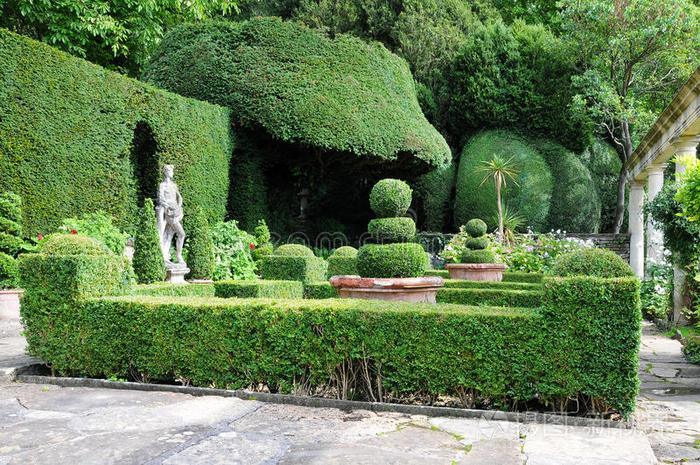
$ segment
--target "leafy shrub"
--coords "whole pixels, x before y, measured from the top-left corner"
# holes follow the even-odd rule
[[[102,243],[96,239],[90,237],[77,234],[56,234],[48,237],[41,242],[41,246],[39,252],[46,255],[96,255],[113,254],[113,252]]]
[[[319,257],[303,255],[298,255],[282,256],[274,254],[263,259],[261,266],[261,275],[264,280],[287,280],[307,282],[315,282],[324,280],[326,278],[327,266],[327,262]]]
[[[310,282],[304,284],[304,298],[309,299],[322,299],[337,298],[338,296],[337,289],[328,282],[324,281],[322,282]]]
[[[150,64],[144,68],[144,80],[180,94],[229,107],[244,127],[255,128],[261,127],[275,139],[333,152],[349,152],[362,157],[364,162],[385,162],[397,159],[399,153],[409,153],[425,167],[441,166],[449,162],[451,155],[445,140],[428,122],[422,113],[416,97],[414,80],[406,63],[379,44],[369,44],[353,36],[340,34],[332,38],[300,23],[267,17],[238,22],[192,24],[174,28],[164,37]]]
[[[668,265],[660,264],[647,264],[646,273],[646,277],[642,280],[640,290],[641,309],[643,313],[647,318],[652,319],[656,318],[665,319],[672,308],[673,304],[673,267]]]
[[[466,249],[462,254],[461,259],[461,263],[495,263],[496,259],[496,256],[493,250],[486,249],[482,249],[476,250]]]
[[[475,250],[479,250],[488,249],[490,242],[489,237],[485,235],[480,237],[471,237],[467,240],[465,244],[468,249]]]
[[[685,339],[684,341],[683,351],[687,360],[691,362],[691,363],[700,364],[700,336],[693,336]]]
[[[387,178],[376,183],[371,190],[369,200],[371,208],[378,217],[399,217],[405,214],[410,206],[412,198],[412,190],[409,185],[402,180]]]
[[[677,183],[667,182],[652,201],[645,203],[645,212],[650,215],[655,226],[663,232],[664,246],[672,252],[671,260],[675,263],[684,266],[696,260],[700,254],[700,223],[690,221],[682,215],[682,205],[675,198],[677,191]]]
[[[94,238],[104,244],[116,255],[121,256],[124,252],[126,242],[128,235],[122,232],[118,227],[114,225],[112,217],[103,212],[96,212],[94,213],[85,213],[79,218],[70,218],[64,219],[59,231],[67,234],[74,230],[78,234]]]
[[[610,249],[583,249],[563,254],[557,257],[549,273],[551,276],[592,276],[604,278],[625,277],[633,277],[634,273],[630,266],[621,258]]]
[[[420,244],[410,243],[396,243],[394,244],[368,244],[360,248],[358,252],[357,263],[359,275],[363,277],[382,278],[422,277],[426,269],[425,251]]]
[[[210,283],[202,284],[190,284],[186,285],[167,283],[156,283],[152,284],[137,285],[129,287],[126,294],[130,295],[139,296],[177,297],[214,297],[215,294],[214,285]]]
[[[357,259],[358,251],[354,247],[346,246],[342,246],[335,251],[328,259],[328,267],[327,276],[330,277],[340,275],[358,275],[357,264]]]
[[[614,229],[617,199],[617,186],[619,175],[622,165],[619,156],[614,147],[604,141],[598,139],[591,143],[580,156],[581,161],[586,165],[593,179],[601,205],[600,232],[612,232]]]
[[[274,255],[278,256],[293,257],[314,257],[315,255],[313,251],[309,248],[303,245],[299,244],[285,244],[274,250]]]
[[[30,250],[31,248],[22,237],[22,205],[21,198],[16,194],[9,192],[5,192],[0,195],[0,289],[9,288],[14,288],[18,286],[18,266],[15,260],[19,254]]]
[[[256,239],[258,245],[261,246],[270,242],[271,236],[270,231],[264,219],[260,219],[257,224],[254,230],[254,235]]]
[[[478,281],[446,279],[445,281],[444,288],[456,288],[460,289],[467,288],[482,288],[494,290],[498,289],[509,290],[541,290],[541,283],[519,282],[512,282]]]
[[[542,298],[542,290],[500,289],[476,288],[443,288],[438,290],[436,297],[437,303],[450,303],[464,305],[481,305],[511,307],[540,307]]]
[[[189,205],[200,205],[211,222],[224,218],[229,184],[229,167],[233,146],[229,110],[169,93],[71,56],[47,45],[0,29],[0,73],[2,81],[0,140],[0,191],[11,190],[21,195],[25,205],[23,223],[25,234],[31,236],[56,230],[64,219],[101,209],[114,218],[121,229],[134,231],[143,197],[155,197],[161,165],[167,162],[176,165],[178,187]]]
[[[212,228],[212,237],[214,245],[215,259],[214,273],[213,277],[215,281],[228,280],[250,280],[255,278],[255,266],[251,254],[251,244],[254,244],[255,238],[246,232],[239,229],[236,220],[219,223]]]
[[[215,283],[215,293],[216,297],[229,298],[235,297],[242,298],[255,298],[296,299],[303,299],[304,287],[300,281],[288,281],[278,280],[272,281],[257,280],[253,281],[222,281]]]
[[[464,232],[471,237],[480,237],[486,235],[487,231],[487,227],[486,223],[482,220],[477,218],[473,218],[466,223],[464,227]]]
[[[590,248],[594,247],[593,241],[585,241],[574,238],[561,238],[555,233],[533,235],[516,235],[511,244],[502,244],[494,243],[494,250],[503,262],[512,270],[533,273],[541,273],[549,271],[553,265],[555,260],[560,254],[584,248]]]
[[[215,260],[214,248],[212,236],[208,221],[201,207],[196,205],[186,213],[183,219],[183,228],[185,229],[186,237],[185,249],[187,265],[191,272],[186,276],[190,279],[205,280],[211,280],[213,276]]]
[[[166,275],[166,270],[163,255],[161,248],[154,207],[152,200],[148,198],[144,200],[143,207],[140,212],[139,224],[135,236],[134,243],[133,267],[139,283],[144,284],[148,284],[164,280]]]
[[[541,273],[533,273],[514,271],[503,271],[503,278],[502,282],[509,282],[532,283],[541,283],[545,276]]]
[[[506,154],[508,158],[513,157],[513,162],[520,171],[516,184],[510,182],[502,192],[502,202],[512,211],[517,211],[534,231],[540,231],[546,229],[553,187],[553,180],[550,168],[541,154],[524,139],[513,133],[501,130],[495,130],[480,133],[470,138],[462,150],[457,177],[454,208],[455,224],[462,225],[472,218],[482,218],[490,222],[496,212],[496,190],[493,182],[482,183],[484,176],[478,169],[483,166],[483,162],[491,160],[494,154]],[[497,222],[488,224],[491,231],[497,227]]]
[[[674,198],[680,204],[683,211],[683,216],[690,221],[698,221],[700,218],[700,164],[696,156],[692,154],[687,154],[680,158],[678,162],[684,166],[685,170],[677,179],[677,191]]]
[[[408,217],[395,217],[393,218],[378,218],[370,220],[368,224],[368,232],[372,235],[374,239],[380,242],[405,242],[409,241],[415,237],[416,231],[415,223],[413,219]]]

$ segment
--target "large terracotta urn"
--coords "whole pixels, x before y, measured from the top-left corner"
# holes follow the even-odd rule
[[[20,298],[24,291],[21,289],[10,289],[6,290],[0,290],[0,320],[15,320],[20,318]]]
[[[498,282],[502,281],[502,273],[508,267],[504,264],[498,263],[459,263],[455,264],[446,264],[451,279],[477,281],[489,281]]]
[[[444,281],[441,277],[431,276],[416,278],[364,278],[352,275],[343,275],[330,278],[330,283],[337,289],[339,298],[349,298],[379,300],[395,302],[435,303],[437,290],[444,286]]]

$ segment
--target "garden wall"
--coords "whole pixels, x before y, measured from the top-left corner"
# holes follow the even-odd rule
[[[233,144],[228,110],[211,104],[177,96],[110,71],[31,39],[0,29],[0,191],[11,190],[21,195],[24,203],[23,217],[25,233],[29,235],[50,232],[65,218],[97,210],[103,210],[114,216],[122,228],[131,228],[141,199],[155,196],[162,163],[173,163],[176,167],[176,179],[186,203],[200,205],[211,221],[223,219],[226,209],[229,167]]]
[[[632,412],[638,388],[637,361],[640,334],[639,285],[635,278],[545,278],[541,308],[480,307],[444,304],[415,304],[347,299],[225,299],[208,297],[98,296],[123,292],[117,284],[110,285],[110,257],[96,256],[91,266],[90,257],[51,257],[29,254],[21,257],[21,270],[25,295],[21,310],[27,329],[28,350],[62,376],[129,377],[147,381],[181,382],[232,389],[265,386],[272,392],[293,392],[382,401],[436,400],[448,395],[463,405],[510,409],[534,404],[547,408],[563,408],[572,400],[583,409],[614,410],[626,416]],[[118,272],[111,280],[122,279]]]
[[[630,234],[604,234],[568,233],[565,235],[569,238],[574,238],[586,241],[591,240],[597,247],[611,250],[619,256],[629,263],[630,253]]]

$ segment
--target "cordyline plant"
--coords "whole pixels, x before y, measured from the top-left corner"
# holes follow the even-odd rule
[[[510,179],[517,186],[516,178],[520,170],[515,169],[515,164],[512,156],[507,160],[498,155],[494,155],[491,160],[484,161],[482,166],[476,169],[477,172],[482,172],[486,173],[480,185],[482,185],[490,179],[494,181],[496,190],[497,200],[498,226],[498,238],[499,242],[503,241],[504,230],[503,211],[503,207],[501,199],[501,187],[507,187],[507,180]]]

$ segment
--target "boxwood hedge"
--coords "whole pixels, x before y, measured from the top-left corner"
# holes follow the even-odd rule
[[[451,303],[465,305],[483,305],[507,307],[540,307],[542,298],[542,291],[538,290],[475,288],[442,288],[437,291],[436,301],[440,303]]]
[[[210,222],[221,221],[226,213],[226,201],[229,184],[229,164],[233,147],[229,110],[169,93],[110,71],[31,39],[0,29],[0,182],[0,191],[10,190],[22,196],[24,233],[30,236],[55,230],[63,219],[102,209],[114,217],[121,229],[134,226],[138,206],[144,197],[153,197],[160,177],[160,164],[169,163],[176,165],[176,180],[187,204],[201,206]]]
[[[304,294],[304,287],[300,281],[286,281],[280,280],[268,281],[264,280],[246,281],[222,281],[214,283],[216,297],[228,298],[235,297],[244,298],[257,297],[261,298],[298,299],[302,298]]]
[[[321,258],[313,256],[285,256],[271,255],[262,259],[261,266],[261,275],[264,280],[288,280],[308,282],[319,281],[326,279],[327,262]]]
[[[132,286],[126,291],[126,295],[143,296],[174,297],[215,297],[214,284],[209,283],[205,284],[190,284],[186,285],[166,283],[156,283],[154,284],[144,284]]]
[[[146,297],[142,296],[98,297],[119,290],[119,274],[113,272],[116,256],[50,257],[35,255],[22,258],[22,277],[26,293],[22,308],[30,354],[39,356],[60,375],[122,377],[137,375],[139,379],[172,382],[176,379],[196,385],[224,388],[256,388],[262,384],[273,392],[290,392],[304,385],[311,390],[339,388],[341,379],[354,379],[338,393],[340,397],[392,401],[418,396],[430,398],[447,395],[500,408],[511,408],[535,401],[542,405],[565,405],[570,398],[627,416],[633,411],[638,388],[637,359],[640,337],[639,282],[633,278],[546,278],[540,309],[477,307],[442,304],[395,303],[349,299],[301,300]],[[372,375],[368,383],[346,371],[348,366],[364,368]]]

